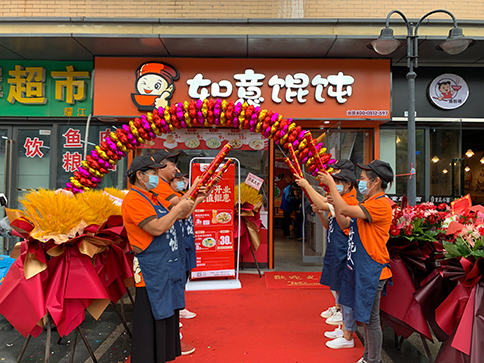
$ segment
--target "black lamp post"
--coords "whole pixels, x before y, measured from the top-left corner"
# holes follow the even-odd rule
[[[462,29],[457,26],[457,21],[453,14],[446,10],[435,10],[427,13],[418,21],[416,26],[408,20],[402,12],[397,10],[393,10],[387,15],[385,28],[381,30],[381,33],[378,39],[372,41],[369,45],[377,53],[383,55],[389,55],[404,44],[393,37],[393,30],[389,26],[390,17],[395,13],[401,16],[405,22],[407,29],[407,62],[408,72],[406,76],[408,80],[408,169],[411,174],[416,165],[415,124],[415,81],[416,75],[414,68],[418,68],[418,30],[423,20],[429,16],[436,13],[443,13],[447,14],[452,18],[454,26],[449,32],[448,38],[443,42],[439,46],[443,51],[451,55],[458,54],[467,49],[470,44],[474,42],[472,39],[465,38],[463,34]],[[407,197],[410,205],[415,205],[416,201],[416,179],[415,175],[411,175],[407,182]]]

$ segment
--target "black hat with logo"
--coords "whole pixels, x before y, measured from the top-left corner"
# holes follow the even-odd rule
[[[354,172],[349,169],[340,169],[342,170],[338,173],[337,174],[333,173],[332,176],[335,179],[343,180],[342,181],[351,183],[351,186],[355,186],[356,184],[356,177],[354,173]]]
[[[393,171],[389,163],[379,160],[375,159],[367,165],[363,164],[358,164],[358,165],[361,169],[374,171],[382,180],[388,183],[392,181],[393,181],[394,175]]]
[[[172,153],[166,149],[161,149],[157,151],[156,152],[153,156],[155,160],[157,163],[161,163],[163,160],[173,158],[174,160],[172,161],[176,164],[177,161],[180,153],[178,152],[175,153],[175,152]]]
[[[163,168],[167,165],[162,165],[156,162],[153,156],[149,155],[143,155],[141,156],[135,157],[131,162],[131,163],[127,172],[128,177],[130,177],[135,173],[140,170],[145,169],[152,169]]]
[[[340,159],[334,164],[332,165],[333,169],[346,169],[350,170],[354,172],[354,163],[347,159]]]

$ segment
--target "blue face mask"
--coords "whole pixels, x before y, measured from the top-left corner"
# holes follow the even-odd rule
[[[339,184],[337,184],[336,187],[339,194],[341,194],[343,192],[344,188],[344,186]]]
[[[180,182],[176,182],[176,187],[178,191],[180,191],[184,189],[184,184],[186,184],[182,181],[178,181]]]
[[[149,175],[149,180],[146,184],[144,181],[145,186],[148,190],[149,191],[157,187],[158,186],[159,178],[157,175]]]
[[[358,184],[358,189],[359,191],[362,195],[366,196],[368,195],[370,191],[367,187],[367,181],[360,180]]]

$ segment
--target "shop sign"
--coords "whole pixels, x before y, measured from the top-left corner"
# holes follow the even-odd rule
[[[214,98],[237,102],[241,102],[267,109],[276,109],[286,117],[299,118],[347,118],[386,119],[390,118],[390,62],[386,60],[366,60],[262,59],[165,59],[115,58],[103,57],[96,59],[95,105],[94,114],[98,116],[118,115],[135,116],[141,111],[150,111],[155,107],[166,107],[181,101]],[[118,102],[112,102],[113,90],[116,90],[116,98]]]
[[[91,84],[92,62],[72,61],[17,61],[2,61],[0,67],[0,116],[25,116],[86,117],[92,112]]]
[[[397,203],[401,203],[403,196],[404,195],[392,195],[388,194],[387,197],[391,199],[393,202]],[[418,203],[422,203],[423,201],[423,197],[421,196],[416,196],[416,202]]]
[[[196,252],[197,258],[197,267],[193,269],[191,275],[193,279],[199,278],[225,276],[235,276],[234,239],[234,231],[235,227],[234,218],[234,193],[235,167],[232,163],[224,174],[221,180],[216,186],[208,197],[201,203],[197,207],[193,214]],[[191,172],[193,180],[203,172],[210,164],[193,163]]]
[[[249,172],[244,183],[251,187],[259,191],[264,181],[265,180]]]
[[[458,108],[465,103],[469,95],[469,89],[467,84],[463,78],[454,74],[444,74],[437,77],[433,80],[428,88],[428,96],[432,104],[439,108],[446,110],[450,110]]]
[[[266,150],[268,147],[268,140],[263,138],[261,134],[247,130],[214,128],[206,129],[188,128],[177,130],[177,133],[164,134],[140,146],[140,148],[171,149],[201,149],[205,150],[212,149],[221,149],[227,143],[231,143],[233,150]]]

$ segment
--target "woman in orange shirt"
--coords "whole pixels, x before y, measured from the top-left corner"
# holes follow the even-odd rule
[[[330,188],[331,196],[329,200],[334,206],[336,215],[340,228],[349,228],[349,239],[347,263],[340,292],[340,304],[353,308],[353,316],[355,320],[364,323],[365,347],[364,356],[356,363],[379,363],[381,359],[382,333],[380,322],[380,301],[381,293],[387,280],[392,276],[389,266],[390,257],[386,245],[392,220],[392,210],[384,191],[389,183],[393,181],[394,176],[392,168],[388,163],[378,160],[374,160],[367,165],[358,165],[362,170],[358,186],[359,191],[366,199],[358,206],[349,206],[337,192],[336,185],[331,175],[325,172],[318,173],[319,179]]]
[[[132,160],[128,173],[129,181],[133,186],[124,199],[122,206],[122,214],[129,241],[135,254],[135,263],[136,301],[134,315],[131,359],[132,363],[160,363],[173,360],[181,354],[179,330],[179,311],[185,307],[184,292],[184,267],[182,263],[182,255],[186,252],[179,250],[178,233],[176,220],[184,216],[193,208],[194,202],[189,200],[181,201],[169,210],[162,205],[152,191],[158,183],[157,169],[163,168],[150,155],[136,157]]]

